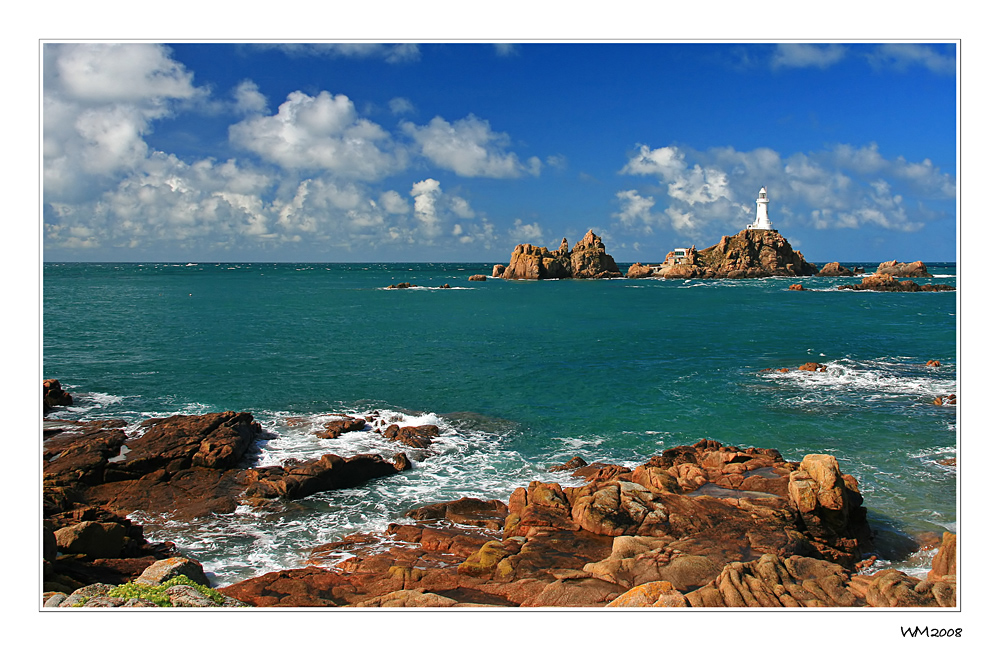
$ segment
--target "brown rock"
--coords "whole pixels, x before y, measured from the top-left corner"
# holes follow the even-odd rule
[[[941,363],[937,360],[929,360],[925,365],[925,366],[930,367],[940,367]]]
[[[247,497],[266,498],[283,497],[289,499],[296,499],[324,491],[356,486],[372,479],[393,474],[400,471],[404,457],[390,464],[377,454],[361,454],[345,459],[335,454],[327,454],[317,460],[301,463],[285,468],[274,467],[246,470],[246,478],[249,483],[245,493]]]
[[[58,551],[69,554],[83,554],[92,558],[115,558],[120,557],[125,546],[127,534],[127,529],[118,523],[87,521],[59,529],[54,533]]]
[[[548,472],[555,472],[575,469],[584,467],[588,465],[585,460],[578,456],[574,456],[568,461],[562,464],[557,464],[549,467]]]
[[[173,557],[154,562],[144,570],[140,576],[135,579],[136,583],[156,586],[176,577],[182,575],[201,585],[210,586],[209,582],[200,563],[193,560],[181,557]]]
[[[635,263],[630,266],[626,274],[627,278],[645,278],[653,275],[653,267],[639,263]]]
[[[316,433],[317,437],[324,439],[334,439],[346,432],[361,431],[365,429],[366,425],[365,419],[361,418],[347,418],[332,421],[325,424],[323,431]]]
[[[684,607],[688,605],[681,592],[675,589],[669,581],[652,581],[633,588],[608,603],[607,607],[637,608],[642,607]]]
[[[819,276],[854,276],[854,272],[844,267],[838,262],[829,262],[816,274]]]
[[[500,531],[509,512],[507,505],[499,500],[486,501],[473,498],[463,497],[458,500],[420,507],[407,512],[406,516],[418,521],[425,521],[446,520],[456,524],[468,525],[496,531]]]
[[[928,284],[920,285],[912,281],[899,281],[894,276],[884,273],[877,273],[863,279],[860,284],[842,285],[837,288],[840,289],[897,292],[940,291],[955,291],[955,287],[942,284]]]
[[[570,250],[564,237],[561,248],[554,252],[549,251],[546,247],[539,247],[529,244],[520,244],[512,251],[510,264],[501,272],[504,279],[537,279],[622,277],[613,258],[605,252],[605,248],[600,238],[591,230]],[[494,274],[498,273],[495,266]]]
[[[793,284],[789,286],[789,290],[794,291],[808,291],[800,284]]]
[[[818,372],[825,372],[828,366],[823,365],[813,362],[809,362],[802,365],[797,369],[801,371]]]
[[[678,267],[695,266],[704,272],[711,271],[715,277],[742,278],[750,277],[755,278],[773,276],[808,276],[817,274],[816,266],[806,262],[800,251],[793,250],[790,244],[776,231],[763,231],[747,229],[733,236],[723,236],[718,244],[697,252],[696,260],[693,265],[674,265]],[[672,268],[668,266],[663,270]]]
[[[73,406],[73,397],[63,390],[60,383],[57,379],[47,379],[43,381],[42,393],[43,401],[43,411],[47,412],[57,407],[64,406]]]
[[[193,467],[220,469],[233,468],[261,432],[261,427],[249,413],[230,412],[199,415],[178,415],[147,420],[139,426],[145,430],[140,438],[130,440],[128,446],[130,450],[122,461],[118,462],[115,467],[118,472],[139,477],[159,468],[174,472]]]
[[[927,270],[926,266],[923,262],[919,261],[908,263],[900,263],[895,260],[880,263],[876,273],[879,274],[888,274],[897,277],[918,277],[927,278],[932,276]]]
[[[957,538],[955,534],[947,531],[943,533],[943,538],[939,550],[932,560],[932,568],[927,577],[927,581],[940,581],[949,576],[955,576],[957,573]]]
[[[405,426],[401,427],[396,424],[392,424],[382,433],[385,437],[415,448],[429,448],[434,439],[439,434],[439,429],[436,425]]]
[[[483,274],[475,274],[468,278],[469,281],[478,282],[483,282],[487,280],[487,276]]]
[[[492,276],[496,278],[502,277],[506,269],[505,265],[497,264],[493,266]]]

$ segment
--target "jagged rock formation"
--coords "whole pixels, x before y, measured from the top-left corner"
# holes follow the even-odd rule
[[[913,277],[928,278],[933,276],[927,270],[926,266],[922,261],[918,261],[909,263],[900,263],[895,260],[882,262],[875,273],[880,274],[887,274],[896,277]]]
[[[693,248],[687,249],[683,258],[678,257],[672,252],[667,255],[663,265],[654,275],[670,278],[755,278],[773,276],[808,276],[817,274],[816,266],[806,261],[800,251],[794,251],[787,240],[776,231],[746,229],[733,236],[723,236],[719,243],[711,247],[698,251]]]
[[[570,251],[568,242],[564,237],[559,249],[551,252],[545,247],[538,247],[531,244],[520,244],[513,250],[509,266],[495,265],[493,276],[509,279],[609,278],[622,276],[612,256],[606,253],[601,238],[590,230]]]

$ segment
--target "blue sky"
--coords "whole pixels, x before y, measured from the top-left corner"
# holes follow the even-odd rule
[[[768,186],[772,223],[811,261],[956,260],[956,45],[947,42],[781,43],[326,43],[322,44],[99,42],[44,44],[42,56],[43,252],[45,261],[504,261],[520,241],[556,247],[564,236],[572,243],[593,227],[619,262],[660,261],[674,246],[706,247],[752,222],[756,191]]]

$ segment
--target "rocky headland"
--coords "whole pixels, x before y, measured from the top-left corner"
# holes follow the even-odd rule
[[[351,606],[355,607],[550,606],[582,607],[821,606],[955,606],[955,539],[946,535],[931,575],[922,581],[893,570],[863,573],[872,562],[872,538],[857,481],[830,455],[810,454],[798,462],[786,461],[776,449],[737,448],[708,440],[668,449],[635,468],[572,459],[550,470],[567,473],[565,484],[536,482],[516,489],[507,501],[465,498],[416,508],[380,535],[356,534],[309,549],[307,567],[269,573],[211,591],[198,562],[179,557],[172,543],[150,543],[127,515],[138,510],[186,521],[211,514],[232,512],[239,504],[266,510],[317,492],[342,489],[413,468],[405,454],[388,461],[370,453],[345,459],[332,454],[279,467],[253,467],[261,428],[249,413],[226,412],[150,419],[126,437],[124,421],[45,421],[43,470],[44,604],[48,606]],[[362,419],[333,413],[318,437],[369,428],[408,446],[419,460],[439,432],[434,426],[402,427],[373,413]],[[159,586],[156,598],[143,591],[145,585]]]
[[[590,229],[584,237],[571,250],[565,237],[559,249],[551,251],[545,247],[540,247],[530,244],[520,244],[512,251],[510,262],[506,267],[499,265],[494,265],[493,276],[508,279],[559,279],[568,278],[589,279],[621,277],[622,275],[612,256],[605,252],[605,246],[599,237]]]
[[[776,231],[746,229],[733,236],[723,236],[718,244],[701,250],[688,248],[682,257],[673,252],[668,253],[662,266],[652,272],[654,276],[670,278],[755,278],[777,276],[811,276],[817,274],[816,266],[807,262],[800,251],[793,250],[789,242]]]

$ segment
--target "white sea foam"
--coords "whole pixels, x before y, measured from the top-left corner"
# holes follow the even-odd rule
[[[261,412],[257,417],[269,438],[261,439],[255,466],[277,465],[293,459],[309,460],[330,452],[345,457],[363,453],[376,453],[387,459],[400,452],[407,455],[413,466],[411,470],[375,480],[355,488],[325,492],[279,506],[278,512],[240,507],[235,513],[213,517],[210,523],[176,523],[163,518],[136,517],[147,526],[147,538],[173,541],[185,552],[196,558],[224,584],[266,572],[305,565],[308,550],[356,532],[380,535],[390,523],[405,521],[405,512],[420,505],[467,497],[508,500],[511,490],[536,479],[551,480],[551,474],[529,462],[504,442],[509,432],[477,429],[431,413],[415,414],[383,409],[376,411],[343,411],[349,417],[368,417],[372,420],[363,431],[345,433],[336,439],[320,439],[315,435],[327,422],[341,417],[337,413],[297,414],[286,412]],[[436,425],[440,432],[427,451],[410,448],[382,436],[372,426],[393,423],[403,426]],[[327,563],[339,561],[350,554],[330,554]]]
[[[826,362],[826,372],[802,371],[792,368],[788,372],[770,371],[761,375],[769,380],[794,386],[801,391],[787,399],[792,402],[817,402],[835,404],[860,400],[875,401],[904,397],[932,399],[942,395],[949,395],[956,392],[956,382],[953,364],[943,364],[940,368],[930,369],[919,363],[901,359],[885,359],[857,361],[846,358]]]

